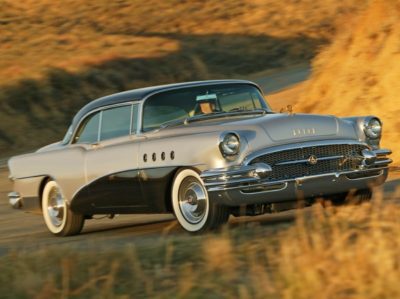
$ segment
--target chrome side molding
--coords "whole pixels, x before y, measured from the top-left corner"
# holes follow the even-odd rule
[[[233,166],[233,167],[213,169],[211,170],[205,171],[200,175],[203,180],[205,185],[207,189],[217,186],[236,185],[240,185],[248,183],[251,184],[257,183],[261,179],[266,178],[273,171],[270,165],[263,163],[256,163],[252,165]]]

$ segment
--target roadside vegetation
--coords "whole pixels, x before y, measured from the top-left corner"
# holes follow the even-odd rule
[[[0,157],[25,151],[61,139],[74,113],[87,102],[101,96],[131,88],[171,82],[244,76],[261,70],[278,68],[311,61],[322,45],[328,44],[334,35],[337,19],[352,14],[363,6],[364,0],[353,0],[342,3],[334,0],[318,1],[305,0],[284,2],[272,0],[174,1],[151,0],[147,1],[85,1],[67,0],[60,2],[46,0],[32,1],[0,0]]]
[[[88,248],[74,248],[72,244],[68,246],[12,252],[0,258],[0,298],[201,298],[294,298],[298,299],[325,298],[339,299],[400,298],[398,283],[400,276],[400,206],[390,202],[383,203],[379,192],[371,203],[338,207],[315,205],[309,211],[299,210],[295,223],[288,223],[286,229],[275,230],[274,226],[265,226],[254,223],[204,236],[172,235],[165,234],[152,244],[132,244],[124,248],[110,249],[96,248],[95,244],[88,243]]]

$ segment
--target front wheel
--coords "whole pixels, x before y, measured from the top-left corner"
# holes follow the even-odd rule
[[[183,169],[176,174],[172,188],[172,204],[175,215],[179,223],[186,231],[194,233],[203,232],[209,230],[216,229],[228,221],[229,215],[229,211],[227,207],[211,203],[209,200],[207,191],[198,173],[191,169]]]
[[[72,235],[79,234],[82,229],[84,222],[84,216],[71,211],[66,201],[61,189],[58,184],[54,181],[49,181],[45,186],[42,196],[42,209],[44,221],[49,231],[55,235],[60,236],[67,236]]]

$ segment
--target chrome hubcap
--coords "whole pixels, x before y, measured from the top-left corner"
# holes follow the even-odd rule
[[[65,200],[63,196],[58,188],[54,187],[51,191],[49,195],[48,202],[47,211],[50,219],[53,225],[57,227],[61,226],[65,215]]]
[[[204,218],[206,211],[208,203],[205,190],[201,183],[197,179],[193,177],[188,177],[183,180],[181,185],[179,189],[179,196],[178,194],[179,202],[179,206],[183,216],[189,223],[194,224],[198,223]]]

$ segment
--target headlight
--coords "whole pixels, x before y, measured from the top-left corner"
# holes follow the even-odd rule
[[[367,137],[371,139],[377,139],[381,137],[382,129],[382,125],[379,119],[375,118],[369,118],[371,119],[367,119],[365,124],[364,125],[364,131]]]
[[[240,142],[239,138],[236,134],[230,133],[229,133],[225,135],[220,143],[220,149],[223,156],[233,156],[238,154],[240,149]]]

